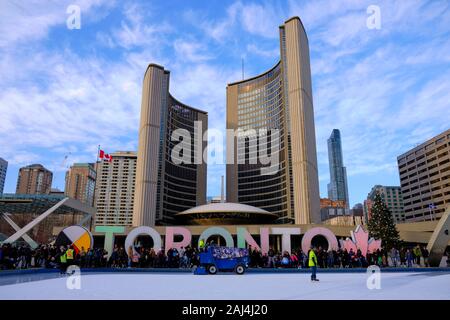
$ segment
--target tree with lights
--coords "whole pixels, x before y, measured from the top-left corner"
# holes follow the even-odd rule
[[[382,240],[382,244],[384,248],[389,249],[398,246],[400,243],[400,237],[395,225],[394,220],[390,211],[379,193],[377,193],[374,199],[371,211],[371,217],[368,223],[368,228],[370,236],[376,239]]]

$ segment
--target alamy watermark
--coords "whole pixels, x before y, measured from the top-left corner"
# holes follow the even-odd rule
[[[79,6],[77,5],[72,4],[67,7],[66,12],[69,15],[66,21],[67,28],[71,30],[76,29],[81,29],[81,10]]]
[[[81,288],[81,272],[79,267],[75,265],[70,265],[67,269],[68,278],[66,280],[66,288],[70,290],[75,290],[73,289],[80,290]]]
[[[366,21],[366,25],[368,29],[377,29],[377,30],[381,29],[381,10],[379,6],[375,5],[369,5],[366,11],[369,15]]]
[[[234,164],[236,160],[237,164],[259,165],[261,175],[272,175],[277,173],[279,169],[280,157],[280,148],[281,142],[279,129],[253,129],[245,130],[239,129],[235,130],[231,129],[226,129],[226,155],[224,155],[224,136],[222,131],[215,129],[209,129],[204,132],[202,132],[202,121],[194,121],[194,133],[192,138],[191,132],[185,129],[177,129],[172,132],[171,139],[174,145],[171,151],[171,159],[174,164],[200,164],[204,163],[211,164]],[[207,147],[203,150],[203,142],[208,141]]]
[[[366,285],[369,290],[373,290],[375,289],[380,290],[381,288],[381,274],[380,267],[379,267],[375,265],[372,265],[367,268],[366,273],[368,277],[366,281]]]

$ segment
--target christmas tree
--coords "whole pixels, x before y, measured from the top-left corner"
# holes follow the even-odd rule
[[[392,214],[379,193],[377,193],[374,199],[371,211],[371,217],[368,223],[368,228],[370,236],[376,239],[381,239],[383,247],[387,249],[398,246],[400,242],[399,234],[396,228]]]

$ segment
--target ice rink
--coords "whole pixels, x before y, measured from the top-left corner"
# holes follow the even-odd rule
[[[0,299],[4,300],[11,299],[194,299],[238,299],[253,299],[257,300],[272,299],[413,299],[450,299],[450,273],[441,272],[402,273],[381,273],[381,289],[369,290],[366,285],[367,277],[366,273],[328,273],[318,274],[320,282],[310,283],[309,274],[302,273],[280,274],[246,274],[242,276],[231,274],[221,274],[213,276],[196,276],[191,274],[173,273],[169,274],[161,273],[102,273],[96,274],[88,273],[80,277],[81,289],[68,289],[66,283],[68,278],[57,275],[51,275],[56,278],[12,284],[0,285]]]

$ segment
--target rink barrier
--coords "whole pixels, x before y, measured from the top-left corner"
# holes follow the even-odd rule
[[[92,268],[85,269],[81,269],[81,273],[193,273],[193,269],[173,268]],[[55,269],[35,268],[36,269],[4,270],[0,271],[0,276],[7,276],[52,273],[60,273],[59,269]],[[260,274],[265,273],[309,273],[311,272],[309,268],[298,269],[292,268],[248,268],[245,273],[256,273]],[[421,268],[381,268],[381,272],[392,273],[401,272],[405,272],[409,273],[414,272],[450,272],[450,267],[428,268],[423,267]],[[322,269],[318,268],[317,273],[364,273],[368,270],[365,268],[356,268]]]

